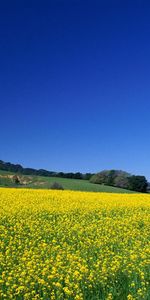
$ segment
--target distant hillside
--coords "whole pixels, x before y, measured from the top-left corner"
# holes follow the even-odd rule
[[[25,168],[18,164],[14,164],[0,160],[0,186],[9,186],[43,188],[52,188],[51,184],[55,182],[62,184],[65,189],[96,191],[114,191],[125,192],[129,190],[139,192],[149,192],[150,187],[145,177],[137,175],[132,175],[128,173],[121,170],[105,170],[95,174],[89,173],[83,174],[79,172],[75,173],[69,173],[49,171],[42,169]]]
[[[44,189],[51,189],[51,186],[56,182],[62,186],[65,190],[76,190],[80,191],[99,192],[120,193],[132,193],[134,192],[128,190],[114,187],[105,185],[103,184],[97,184],[91,183],[87,180],[82,179],[84,180],[66,178],[54,177],[50,177],[31,175],[20,175],[16,173],[5,171],[0,170],[0,187],[12,187],[23,188]],[[18,177],[18,181],[16,180]]]
[[[78,172],[74,173],[72,172],[68,173],[60,172],[49,171],[44,169],[24,168],[22,165],[18,164],[13,164],[9,162],[5,162],[1,160],[0,161],[0,170],[17,173],[19,174],[26,175],[32,175],[48,177],[56,177],[65,178],[80,179],[89,180],[93,174],[91,173],[81,174],[83,173]]]

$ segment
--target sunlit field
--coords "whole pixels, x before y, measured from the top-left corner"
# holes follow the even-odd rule
[[[57,299],[94,300],[98,299],[117,300],[150,299],[150,245],[149,240],[150,226],[150,196],[143,194],[118,194],[46,190],[6,189],[0,188],[0,219],[1,241],[0,268],[1,272],[0,283],[0,299]]]

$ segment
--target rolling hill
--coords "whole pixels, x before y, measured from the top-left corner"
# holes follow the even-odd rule
[[[52,184],[56,182],[62,185],[65,190],[74,190],[83,191],[102,192],[123,193],[133,193],[133,191],[131,191],[124,189],[114,187],[101,184],[97,184],[91,183],[87,180],[73,179],[68,178],[50,177],[25,175],[19,174],[17,172],[18,179],[19,177],[20,184],[15,184],[13,181],[13,176],[17,174],[13,172],[9,172],[1,170],[0,171],[0,186],[5,187],[15,187],[24,188],[45,189],[50,189]]]

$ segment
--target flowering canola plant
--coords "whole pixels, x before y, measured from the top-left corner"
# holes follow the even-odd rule
[[[145,194],[118,194],[46,190],[16,189],[8,189],[0,188],[0,229],[1,233],[0,252],[0,299],[23,299],[27,300],[34,299],[83,300],[94,299],[117,300],[150,299],[150,245],[149,241],[150,223],[149,215],[150,209],[150,196]]]

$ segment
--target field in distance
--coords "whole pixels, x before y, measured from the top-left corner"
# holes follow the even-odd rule
[[[74,179],[65,178],[53,177],[34,176],[28,175],[22,175],[16,174],[19,178],[21,184],[17,184],[18,187],[30,188],[39,189],[50,189],[52,184],[56,182],[62,185],[65,190],[74,190],[83,191],[100,192],[121,193],[135,193],[135,192],[128,190],[115,187],[113,187],[101,184],[96,184],[90,183],[88,180]],[[15,174],[15,173],[8,172],[0,170],[0,186],[11,187],[15,186],[12,179]]]

